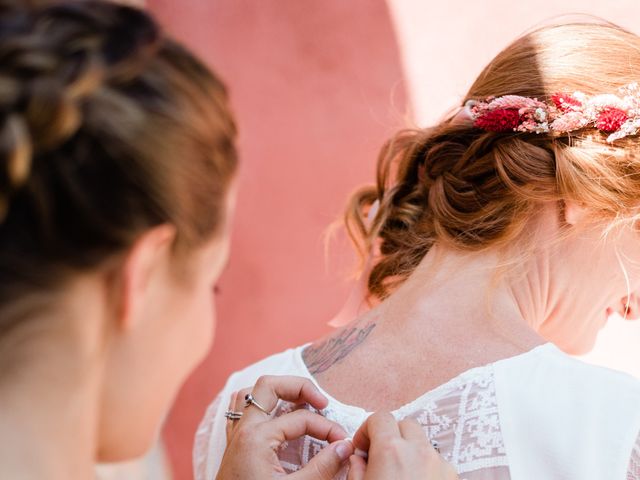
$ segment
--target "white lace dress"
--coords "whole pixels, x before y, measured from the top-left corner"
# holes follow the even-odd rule
[[[412,417],[418,420],[429,438],[436,441],[444,458],[455,466],[462,480],[547,480],[551,479],[594,480],[640,480],[640,382],[625,374],[586,364],[567,355],[549,343],[521,355],[469,370],[393,412],[397,419]],[[270,357],[232,375],[223,390],[208,409],[196,435],[194,462],[196,480],[214,480],[226,445],[224,412],[232,392],[250,386],[262,375],[297,375],[313,379],[302,359],[303,346]],[[283,444],[279,456],[284,469],[291,473],[304,465],[326,444],[308,437]],[[324,392],[330,403],[321,413],[353,434],[370,413],[356,406],[344,404]],[[289,411],[292,406],[282,401],[277,408],[277,415]],[[346,478],[345,471],[338,478]]]

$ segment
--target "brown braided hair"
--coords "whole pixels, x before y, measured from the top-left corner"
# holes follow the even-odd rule
[[[18,321],[13,307],[18,303],[35,307],[34,297],[57,291],[73,273],[96,268],[125,251],[147,229],[167,222],[177,228],[176,251],[194,248],[214,235],[223,222],[225,197],[236,168],[235,126],[228,107],[226,88],[209,69],[180,45],[166,36],[153,19],[142,10],[104,1],[38,2],[0,1],[0,333]]]
[[[606,134],[590,129],[563,135],[486,132],[458,122],[451,115],[432,128],[403,130],[387,142],[378,158],[377,185],[362,188],[352,196],[345,215],[347,229],[362,257],[377,249],[375,263],[368,277],[368,292],[372,298],[383,299],[410,275],[434,244],[441,243],[460,250],[473,251],[494,248],[507,252],[523,248],[527,224],[542,202],[571,199],[588,207],[598,219],[614,222],[636,220],[640,203],[640,143],[637,138],[621,139],[612,146],[605,143]],[[573,23],[543,27],[523,36],[503,50],[480,74],[462,102],[509,94],[533,97],[548,101],[553,93],[580,91],[590,95],[612,92],[624,85],[640,80],[640,37],[607,23]],[[367,224],[365,214],[376,199],[381,203],[372,225]]]

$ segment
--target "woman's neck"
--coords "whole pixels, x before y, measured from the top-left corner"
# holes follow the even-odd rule
[[[90,386],[77,383],[70,379],[78,365],[56,359],[52,356],[48,363],[30,367],[27,371],[3,379],[0,389],[0,437],[3,447],[0,451],[0,469],[7,478],[18,479],[43,479],[62,480],[92,478],[93,461],[96,448],[95,439],[97,412],[96,392]]]
[[[95,447],[95,424],[87,419],[92,419],[93,413],[88,407],[89,403],[86,391],[80,390],[60,392],[60,385],[52,385],[45,380],[39,388],[26,386],[20,390],[13,388],[3,388],[0,392],[0,436],[3,446],[0,452],[0,463],[3,474],[12,479],[48,479],[57,480],[93,478],[92,470]]]
[[[63,310],[67,317],[61,318],[53,314],[46,318],[31,318],[0,339],[0,405],[0,468],[3,478],[20,479],[43,479],[60,480],[94,478],[93,467],[97,449],[98,425],[103,367],[100,353],[101,301],[87,287],[82,295],[75,295]]]
[[[487,254],[463,254],[436,248],[431,251],[407,280],[386,300],[350,324],[308,347],[303,351],[303,359],[309,370],[324,389],[345,403],[357,405],[370,411],[382,409],[392,410],[445,383],[465,371],[529,351],[546,342],[535,330],[535,323],[547,313],[550,286],[524,275],[516,282],[507,280],[512,276],[500,275],[500,257]],[[527,283],[536,284],[539,291],[532,292]]]
[[[397,329],[401,326],[406,335],[410,335],[443,348],[451,348],[451,344],[470,352],[475,350],[496,351],[496,345],[503,344],[505,353],[526,351],[545,342],[536,332],[536,328],[548,315],[553,306],[553,293],[543,264],[530,269],[515,279],[509,266],[505,265],[499,255],[485,252],[475,254],[461,253],[435,246],[427,255],[409,278],[378,309],[385,328]]]

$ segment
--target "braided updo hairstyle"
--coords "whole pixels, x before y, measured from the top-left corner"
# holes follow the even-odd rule
[[[225,197],[236,168],[235,131],[224,85],[198,60],[176,42],[167,37],[150,16],[141,10],[104,1],[48,2],[0,2],[0,334],[58,290],[72,274],[97,268],[124,252],[147,229],[166,223],[176,226],[176,256],[210,239],[223,223]]]
[[[405,130],[396,135],[383,147],[378,160],[377,185],[363,188],[354,194],[346,213],[347,228],[361,255],[368,255],[374,248],[378,250],[376,260],[368,278],[368,291],[372,298],[383,299],[411,274],[434,244],[441,243],[460,250],[469,251],[516,246],[526,234],[526,226],[542,202],[570,199],[586,206],[598,218],[612,223],[636,219],[640,202],[640,139],[634,137],[618,140],[612,146],[605,142],[606,135],[593,129],[584,129],[570,134],[498,133],[479,130],[450,116],[431,128]],[[544,27],[522,36],[496,56],[481,73],[463,100],[483,100],[490,96],[519,95],[549,101],[554,93],[580,91],[588,95],[615,93],[619,87],[640,80],[640,38],[614,25],[602,23],[573,23]],[[381,204],[371,225],[365,221],[365,213],[376,199]]]

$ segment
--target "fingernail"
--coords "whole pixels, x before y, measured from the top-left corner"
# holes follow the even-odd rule
[[[353,447],[349,443],[345,441],[340,441],[335,444],[335,451],[341,461],[347,460],[351,455],[353,451]]]
[[[368,457],[368,453],[360,449],[355,449],[354,455],[356,455],[364,459],[367,459]]]

